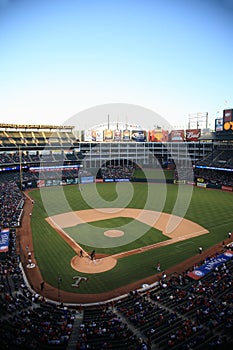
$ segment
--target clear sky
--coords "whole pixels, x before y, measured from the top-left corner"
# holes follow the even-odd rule
[[[233,108],[233,29],[232,25],[233,11],[233,0],[72,0],[0,0],[0,123],[63,124],[69,118],[82,110],[98,105],[109,103],[124,103],[135,104],[151,109],[159,114],[177,128],[187,126],[189,116],[201,112],[209,112],[209,123],[212,124],[217,115],[222,116],[222,109]]]

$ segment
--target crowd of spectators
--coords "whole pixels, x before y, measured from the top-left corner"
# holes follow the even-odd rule
[[[203,182],[216,185],[222,186],[233,186],[232,172],[228,171],[216,170],[205,169],[199,168],[193,168],[191,167],[187,168],[183,167],[185,168],[180,168],[175,170],[174,175],[174,179],[178,181],[183,181],[192,183],[197,182],[199,178],[203,179]]]
[[[64,169],[61,171],[22,171],[21,174],[18,171],[14,172],[14,171],[6,173],[1,173],[0,176],[0,181],[4,182],[8,181],[16,183],[20,188],[22,183],[22,188],[25,189],[38,186],[37,185],[37,181],[40,180],[57,180],[57,184],[58,186],[61,182],[65,180],[70,179],[70,180],[79,178],[81,176],[82,172],[79,171],[79,168],[74,169]],[[82,175],[85,176],[87,175]]]
[[[233,148],[229,146],[228,147],[227,149],[221,149],[223,148],[217,149],[215,149],[212,153],[205,157],[197,163],[199,165],[213,167],[220,168],[231,169],[233,166]]]
[[[113,311],[113,305],[105,305],[103,306],[95,307],[84,309],[83,318],[79,328],[79,334],[77,344],[77,349],[120,349],[131,350],[129,349],[145,350],[149,349],[146,343],[141,337],[136,335],[130,328],[126,321],[125,323],[122,318],[117,312]]]
[[[78,157],[76,152],[75,151],[63,153],[65,152],[61,151],[61,153],[53,152],[41,154],[39,152],[35,151],[37,153],[30,153],[26,151],[21,151],[19,154],[19,151],[12,151],[10,152],[1,152],[0,155],[0,164],[5,164],[3,165],[10,164],[14,164],[15,165],[20,163],[25,164],[30,164],[44,162],[44,163],[49,162],[55,163],[56,162],[74,161],[78,161]]]
[[[0,164],[7,164],[12,163],[12,158],[7,153],[3,152],[4,153],[0,153]]]
[[[164,350],[169,348],[186,350],[190,349],[209,350],[221,349],[225,346],[232,347],[232,341],[231,336],[233,328],[233,258],[220,264],[199,280],[191,279],[188,274],[203,264],[217,258],[221,252],[201,259],[200,254],[200,263],[193,266],[181,273],[168,276],[163,271],[156,286],[147,290],[132,291],[126,296],[110,303],[90,307],[86,306],[83,310],[58,303],[49,302],[24,281],[20,259],[16,252],[16,229],[5,216],[11,217],[17,209],[17,203],[22,205],[22,194],[13,182],[1,183],[0,190],[1,206],[6,210],[0,214],[3,216],[2,227],[10,227],[9,251],[0,255],[0,333],[2,349],[43,349],[67,349],[70,339],[74,337],[76,344],[74,350],[83,349],[114,349],[151,350],[155,345],[158,350]],[[74,331],[74,325],[77,321],[77,312],[81,323]],[[229,249],[223,245],[224,250]]]
[[[132,176],[135,169],[132,165],[107,165],[101,167],[101,175],[103,179],[107,179],[105,178],[112,179],[130,179]]]
[[[218,185],[233,186],[232,171],[228,171],[233,169],[233,147],[228,145],[226,148],[222,148],[216,149],[210,154],[206,157],[199,161],[195,165],[195,178],[203,178],[206,182],[213,183]],[[198,168],[200,166],[209,167],[216,168],[214,169]]]
[[[195,168],[194,175],[195,173],[195,177],[196,181],[198,178],[203,178],[205,182],[214,184],[219,185],[229,186],[233,186],[233,179],[232,172],[229,172],[217,170],[209,170],[205,169]]]
[[[22,161],[24,163],[30,163],[31,161],[31,160],[30,156],[26,153],[22,153],[22,158],[20,159],[21,156],[19,152],[15,152],[11,153],[11,159],[13,162],[11,163],[18,163]]]
[[[233,345],[231,337],[233,326],[233,307],[232,303],[233,291],[232,276],[233,278],[233,261],[229,260],[214,269],[202,279],[197,281],[193,280],[187,276],[189,271],[198,267],[197,265],[186,271],[181,275],[176,275],[168,276],[165,280],[161,280],[158,287],[144,294],[132,293],[124,300],[118,301],[117,308],[127,319],[131,323],[153,343],[157,345],[159,349],[166,349],[170,348],[179,349],[222,349],[222,346],[229,346]],[[211,256],[200,262],[200,265],[218,257],[218,254]]]
[[[0,228],[15,227],[19,226],[22,213],[23,204],[24,204],[23,196],[17,185],[13,182],[3,182],[1,183],[0,184]]]
[[[22,196],[17,187],[12,183],[4,183],[0,185],[1,207],[9,209],[0,215],[4,215],[3,227],[9,227],[9,236],[8,251],[0,253],[0,339],[1,337],[0,349],[16,349],[20,350],[31,349],[48,349],[49,346],[54,349],[66,349],[73,327],[76,311],[70,310],[66,307],[62,305],[57,305],[46,302],[44,298],[32,290],[30,286],[25,283],[23,276],[22,266],[16,249],[17,245],[15,225],[6,218],[13,216],[16,208],[15,203],[20,203]],[[9,196],[5,195],[8,191]]]

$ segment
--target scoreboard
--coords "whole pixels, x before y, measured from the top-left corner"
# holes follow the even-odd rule
[[[233,109],[226,109],[224,110],[223,111],[223,116],[224,117],[215,119],[215,131],[219,131],[224,132],[233,131]]]
[[[225,109],[227,110],[223,110],[223,130],[227,131],[229,130],[233,130],[233,109]]]

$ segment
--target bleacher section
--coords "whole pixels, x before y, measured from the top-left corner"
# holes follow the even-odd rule
[[[214,152],[212,153],[206,157],[205,157],[200,161],[195,164],[198,165],[220,168],[232,168],[233,160],[233,149],[222,150],[221,148],[217,150],[212,151]]]
[[[195,175],[195,180],[203,179],[205,183],[213,184],[221,186],[233,186],[233,145],[231,144],[226,145],[222,144],[220,146],[213,150],[213,152],[197,162],[196,162],[194,171]]]

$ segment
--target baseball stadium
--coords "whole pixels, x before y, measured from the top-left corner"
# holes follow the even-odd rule
[[[0,177],[1,181],[0,252],[1,280],[0,284],[1,310],[1,349],[58,349],[65,350],[88,349],[145,349],[221,349],[232,346],[233,312],[232,308],[233,288],[232,280],[233,272],[233,192],[233,109],[224,109],[221,118],[216,118],[214,131],[189,124],[189,128],[185,130],[169,130],[159,125],[149,130],[137,124],[132,121],[126,123],[108,122],[82,131],[71,125],[28,125],[0,124]]]

